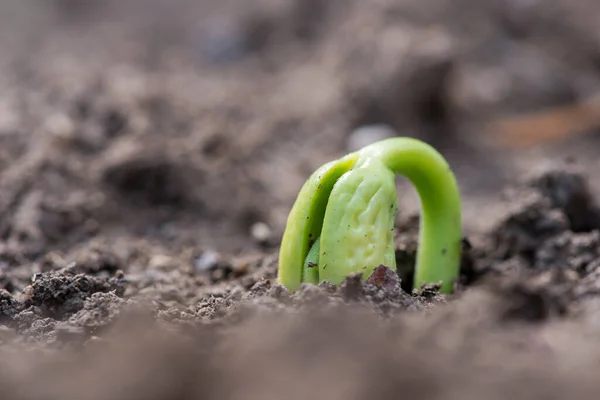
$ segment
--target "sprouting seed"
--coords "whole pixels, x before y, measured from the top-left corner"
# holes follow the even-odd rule
[[[365,281],[380,264],[396,269],[394,246],[394,224],[397,205],[395,174],[403,175],[416,187],[421,203],[420,232],[413,286],[418,289],[422,284],[442,282],[441,291],[449,294],[459,273],[462,243],[461,201],[456,179],[446,161],[434,148],[423,142],[412,138],[392,138],[379,141],[322,166],[304,184],[290,212],[281,244],[278,275],[279,282],[290,290],[296,290],[304,283],[317,284],[324,281],[338,285],[349,275],[367,268],[363,277]]]

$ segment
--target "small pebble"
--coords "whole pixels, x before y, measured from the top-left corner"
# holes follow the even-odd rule
[[[259,243],[263,244],[269,241],[272,235],[271,229],[266,223],[262,222],[257,222],[252,225],[250,232],[253,239]]]
[[[352,152],[357,151],[368,145],[381,140],[398,136],[397,132],[393,128],[386,124],[374,124],[372,125],[365,125],[357,128],[347,137],[347,151]]]
[[[195,271],[198,273],[206,272],[213,269],[217,267],[220,258],[218,253],[214,251],[204,251],[199,257],[195,259],[194,264]]]
[[[233,267],[233,272],[236,277],[242,276],[246,274],[249,270],[250,268],[250,264],[246,261],[241,261],[236,263]]]

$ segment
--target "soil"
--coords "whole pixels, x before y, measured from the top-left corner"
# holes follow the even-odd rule
[[[490,121],[577,104],[600,92],[600,4],[591,0],[520,1],[313,0],[191,1],[130,0],[14,2],[0,4],[0,385],[3,399],[501,399],[597,399],[600,346],[600,175],[596,174],[599,126],[568,130],[572,121],[561,120],[569,133],[554,141],[514,137],[508,147],[487,125]],[[435,285],[410,290],[418,231],[418,198],[406,180],[398,179],[400,208],[395,242],[398,271],[382,266],[363,284],[360,275],[349,276],[342,285],[307,285],[292,295],[276,283],[278,248],[289,210],[302,183],[321,164],[344,154],[368,135],[388,134],[394,130],[398,135],[417,137],[434,145],[449,161],[460,182],[464,206],[465,241],[460,277],[453,295],[442,295]],[[541,125],[532,132],[545,136]]]

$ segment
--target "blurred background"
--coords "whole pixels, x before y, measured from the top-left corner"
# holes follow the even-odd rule
[[[318,166],[375,140],[396,135],[417,137],[434,145],[447,157],[458,177],[465,200],[465,224],[471,232],[488,228],[500,203],[500,192],[535,170],[562,163],[577,163],[586,169],[597,192],[600,113],[600,4],[595,0],[200,0],[1,0],[0,5],[0,231],[5,259],[30,260],[50,250],[67,251],[95,236],[120,244],[141,237],[177,247],[202,246],[233,253],[259,247],[275,249],[289,210],[301,185]],[[400,179],[400,212],[405,215],[418,211],[418,203],[410,185]]]

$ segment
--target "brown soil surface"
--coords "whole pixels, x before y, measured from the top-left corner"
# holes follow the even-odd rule
[[[600,176],[598,170],[600,107],[592,98],[600,92],[600,4],[595,1],[355,0],[231,0],[219,2],[182,0],[30,1],[9,0],[0,4],[0,383],[1,399],[506,399],[597,399],[600,392]],[[452,296],[441,295],[435,286],[409,291],[418,231],[418,199],[408,183],[399,179],[400,207],[396,237],[397,272],[382,267],[365,285],[354,275],[339,286],[307,286],[292,295],[276,283],[278,249],[287,214],[303,181],[321,164],[345,154],[358,139],[352,130],[368,124],[387,124],[400,134],[428,141],[445,155],[458,176],[464,201],[465,247],[460,279]],[[514,115],[537,115],[515,122]]]

